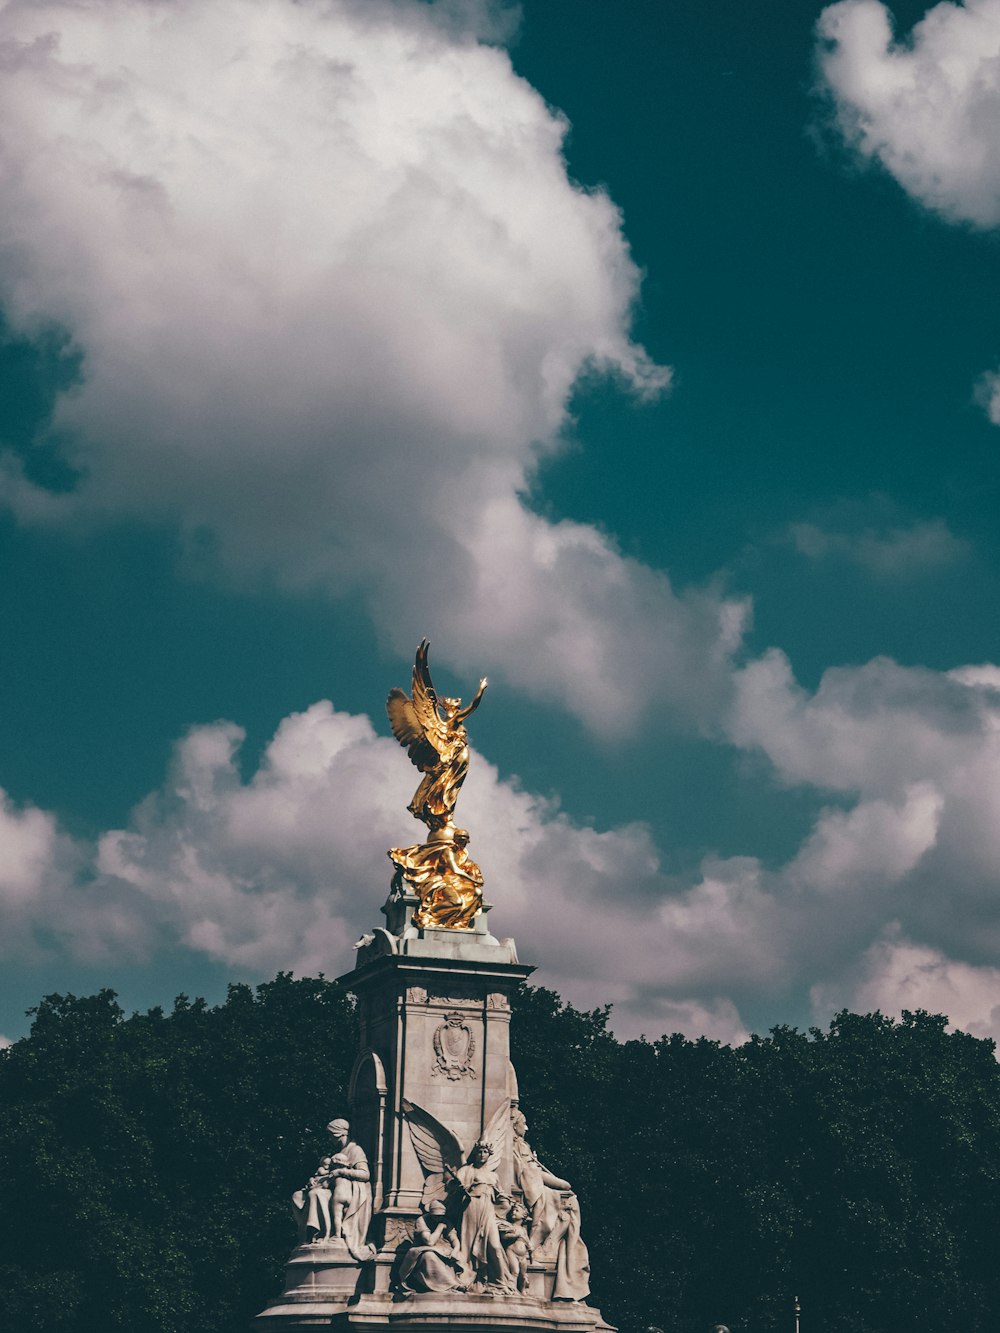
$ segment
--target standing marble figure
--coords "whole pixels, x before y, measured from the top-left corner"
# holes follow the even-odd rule
[[[508,1292],[514,1289],[501,1236],[495,1204],[503,1198],[497,1174],[490,1164],[492,1153],[491,1146],[481,1141],[473,1147],[468,1164],[451,1174],[448,1189],[454,1206],[462,1210],[459,1234],[463,1267],[475,1274],[474,1288]]]

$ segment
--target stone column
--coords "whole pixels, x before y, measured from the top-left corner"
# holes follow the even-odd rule
[[[360,1049],[351,1080],[351,1116],[354,1135],[372,1162],[375,1227],[372,1238],[379,1247],[374,1290],[388,1290],[389,1272],[397,1244],[411,1234],[424,1188],[424,1175],[412,1144],[404,1113],[406,1103],[417,1106],[447,1126],[470,1149],[501,1104],[516,1097],[509,1052],[510,994],[534,969],[518,963],[512,941],[498,943],[483,932],[427,929],[402,941],[382,931],[360,950],[356,968],[338,980],[359,997]],[[500,1176],[509,1186],[512,1167],[508,1153]]]

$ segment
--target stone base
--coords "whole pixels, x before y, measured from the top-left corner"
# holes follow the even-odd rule
[[[494,1330],[498,1333],[616,1333],[596,1309],[581,1302],[546,1301],[529,1295],[510,1297],[460,1293],[419,1293],[404,1297],[381,1293],[355,1294],[347,1300],[327,1299],[327,1291],[316,1287],[311,1298],[287,1292],[256,1318],[253,1329],[260,1331],[281,1330],[285,1333],[316,1327],[363,1329],[376,1333],[477,1333],[481,1330]]]
[[[531,1266],[530,1279],[534,1294],[509,1296],[454,1292],[405,1294],[386,1290],[396,1258],[392,1250],[379,1252],[374,1262],[362,1264],[353,1259],[342,1240],[297,1246],[286,1265],[285,1291],[252,1321],[256,1333],[289,1333],[315,1327],[368,1330],[372,1333],[446,1333],[477,1333],[481,1330],[495,1330],[499,1333],[617,1333],[594,1308],[582,1302],[548,1300],[554,1279],[554,1263]]]
[[[365,1276],[370,1280],[371,1264],[363,1265],[352,1257],[343,1241],[326,1241],[300,1245],[293,1250],[285,1269],[285,1288],[281,1296],[274,1301],[256,1318],[255,1327],[268,1328],[272,1326],[271,1316],[281,1314],[273,1323],[274,1327],[298,1327],[298,1322],[287,1326],[284,1317],[285,1311],[299,1311],[324,1318],[309,1318],[306,1323],[328,1322],[332,1314],[341,1311],[365,1289]]]

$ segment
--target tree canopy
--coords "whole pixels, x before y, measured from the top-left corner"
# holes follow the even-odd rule
[[[986,1332],[1000,1310],[1000,1281],[991,1251],[1000,1220],[1000,1071],[991,1042],[948,1031],[946,1018],[921,1012],[891,1018],[840,1013],[826,1031],[781,1027],[738,1048],[675,1036],[621,1043],[607,1030],[608,1011],[579,1012],[545,989],[525,987],[517,998],[511,1045],[532,1144],[542,1159],[578,1189],[592,1264],[593,1302],[626,1333],[650,1327],[695,1333],[722,1321],[735,1333],[791,1333],[793,1296],[801,1298],[803,1333]],[[323,1125],[346,1106],[346,1081],[357,1046],[350,998],[332,981],[281,976],[255,989],[236,984],[218,1007],[180,996],[172,1009],[125,1016],[112,992],[46,997],[34,1012],[31,1033],[0,1057],[0,1326],[25,1333],[243,1333],[251,1316],[280,1290],[282,1266],[294,1239],[287,1201],[321,1151]]]

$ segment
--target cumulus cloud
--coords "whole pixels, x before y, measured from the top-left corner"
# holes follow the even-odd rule
[[[5,957],[18,955],[30,957],[38,953],[33,926],[44,921],[51,902],[59,900],[72,880],[73,860],[71,843],[60,836],[56,821],[52,815],[29,805],[20,807],[0,788],[0,919],[4,928],[0,932],[0,950]]]
[[[615,1004],[614,1027],[623,1036],[675,1030],[737,1042],[747,1031],[740,1010],[768,1006],[778,1018],[809,988],[818,1017],[844,1005],[945,1008],[961,1026],[995,1031],[991,991],[1000,939],[1000,668],[982,665],[940,675],[884,662],[829,673],[812,694],[797,684],[785,659],[775,653],[746,666],[737,681],[731,735],[744,748],[766,752],[780,780],[827,789],[831,798],[795,854],[781,866],[751,856],[709,857],[682,877],[666,873],[650,829],[641,822],[601,829],[575,822],[552,799],[528,791],[477,754],[462,797],[462,819],[472,832],[472,852],[485,869],[494,933],[515,935],[524,959],[541,963],[539,978],[579,1005]],[[195,728],[179,742],[163,784],[136,808],[126,828],[107,830],[92,847],[69,839],[46,812],[3,805],[0,905],[6,948],[62,951],[87,960],[138,960],[180,946],[255,979],[281,968],[335,974],[349,967],[352,943],[375,924],[391,877],[386,848],[420,839],[424,830],[404,813],[415,777],[392,740],[377,735],[369,720],[320,703],[284,719],[249,776],[244,776],[242,729],[227,721]]]
[[[639,281],[613,201],[568,179],[562,148],[567,125],[512,68],[505,50],[478,42],[457,20],[462,8],[410,2],[202,0],[35,0],[1,8],[0,300],[18,332],[64,327],[81,359],[81,381],[60,396],[51,426],[79,480],[62,495],[40,489],[10,456],[0,465],[0,492],[26,523],[96,522],[128,515],[177,526],[190,558],[231,578],[269,578],[284,587],[363,592],[380,630],[403,652],[426,630],[455,665],[477,669],[485,652],[495,669],[543,698],[559,697],[605,730],[625,731],[651,693],[684,713],[705,713],[725,690],[725,657],[739,639],[745,608],[711,588],[678,592],[590,526],[545,523],[521,503],[539,454],[558,446],[571,388],[582,371],[597,369],[641,396],[662,392],[670,375],[629,338]]]
[[[892,526],[851,531],[840,531],[812,522],[793,523],[789,530],[791,542],[800,554],[811,559],[839,559],[858,565],[881,578],[892,579],[914,576],[957,563],[968,555],[969,544],[954,535],[942,519],[932,519],[913,523],[907,526]]]
[[[0,958],[14,958],[28,963],[53,950],[69,948],[81,961],[96,963],[134,955],[145,936],[145,927],[129,898],[111,887],[107,892],[96,882],[92,868],[92,849],[64,832],[53,815],[29,804],[20,806],[0,789]]]
[[[104,832],[94,847],[72,843],[43,811],[11,811],[3,826],[11,872],[0,883],[0,911],[7,926],[16,923],[43,948],[88,960],[138,960],[179,945],[256,979],[282,968],[335,974],[350,967],[352,943],[375,924],[391,878],[386,849],[423,836],[404,811],[415,778],[394,741],[376,735],[368,719],[336,711],[327,701],[284,719],[248,780],[240,775],[241,728],[226,722],[195,728],[178,743],[164,784],[137,807],[127,827]],[[634,1033],[654,1022],[729,1041],[744,1031],[734,1002],[700,978],[691,956],[692,940],[672,937],[648,905],[670,890],[648,828],[638,823],[601,831],[574,823],[553,799],[533,795],[477,755],[462,797],[462,814],[487,877],[487,896],[496,902],[494,930],[517,937],[527,962],[540,959],[543,979],[582,1006],[617,1002],[619,1032]],[[9,930],[3,931],[8,948],[18,947]]]
[[[861,159],[881,164],[912,198],[951,222],[992,229],[1000,219],[1000,0],[967,0],[963,5],[945,1],[934,6],[907,36],[896,39],[890,9],[879,0],[843,0],[824,9],[817,25],[820,86],[830,100],[839,132]],[[974,386],[974,396],[993,424],[1000,424],[1000,371],[985,371]]]
[[[793,860],[776,874],[796,914],[807,913],[813,938],[810,967],[830,978],[815,990],[827,1007],[869,1001],[881,962],[886,964],[886,996],[898,982],[903,1005],[934,1007],[945,990],[937,983],[944,974],[961,983],[960,1021],[969,1022],[971,997],[984,995],[992,972],[982,970],[1000,945],[1000,805],[1000,669],[990,664],[937,673],[880,659],[860,667],[828,670],[812,694],[799,687],[783,654],[772,651],[739,672],[731,732],[740,745],[765,752],[781,781],[827,789],[844,804],[830,806]],[[906,989],[887,961],[909,957],[874,946],[891,922],[915,950],[929,950],[938,961],[933,969],[910,969]],[[868,969],[863,986],[856,979],[857,959],[867,947]],[[802,920],[785,924],[800,939],[806,935]],[[976,1021],[992,1022],[986,1009]],[[916,994],[927,981],[923,1000]]]
[[[831,96],[839,131],[863,158],[880,163],[914,199],[951,221],[989,228],[1000,222],[1000,141],[995,130],[1000,118],[1000,0],[969,0],[963,5],[948,2],[935,5],[904,39],[895,39],[890,9],[878,0],[844,0],[825,9],[818,22],[820,74],[824,90]]]
[[[915,944],[903,937],[898,924],[893,922],[865,954],[847,987],[814,986],[811,998],[818,1017],[827,1018],[843,1006],[864,1012],[877,1010],[897,1016],[903,1008],[912,1011],[918,1008],[949,1015],[952,1026],[978,1036],[1000,1040],[1000,969],[986,965],[976,966],[947,958],[940,950]]]
[[[228,577],[365,595],[375,621],[405,653],[425,629],[456,666],[497,669],[538,697],[558,699],[607,736],[629,730],[650,698],[690,720],[721,716],[733,745],[765,754],[780,782],[815,787],[830,799],[787,864],[712,855],[682,877],[666,875],[648,827],[589,828],[477,757],[461,805],[503,934],[514,934],[547,981],[579,1004],[615,1003],[619,1032],[676,1028],[736,1041],[746,1032],[740,1009],[814,984],[817,1007],[878,995],[932,1007],[951,994],[963,1023],[993,1024],[988,954],[1000,944],[997,724],[1000,672],[988,666],[941,674],[880,660],[830,671],[810,693],[776,650],[734,670],[747,608],[713,586],[679,591],[592,526],[542,519],[522,501],[539,454],[557,447],[573,382],[595,367],[642,396],[662,392],[670,379],[629,336],[639,282],[613,201],[568,179],[562,149],[566,126],[494,47],[496,7],[351,0],[172,0],[10,0],[0,8],[0,302],[21,335],[65,329],[82,375],[57,401],[51,432],[79,477],[70,492],[41,490],[24,460],[0,458],[0,491],[25,523],[83,525],[136,517],[177,527],[190,558]],[[77,959],[141,959],[178,944],[249,975],[345,968],[353,939],[372,926],[389,879],[385,848],[421,836],[404,815],[411,772],[369,722],[322,703],[285,719],[249,778],[241,770],[242,729],[228,722],[194,729],[178,745],[165,783],[94,846],[69,837],[47,811],[0,802],[0,949],[71,952]],[[881,4],[849,0],[824,12],[822,70],[846,136],[942,215],[989,226],[998,206],[991,61],[994,3],[938,6],[900,47]],[[961,559],[965,546],[935,522],[851,530],[801,523],[791,538],[810,558],[846,558],[888,578]]]
[[[904,667],[888,658],[877,658],[861,666],[829,668],[812,694],[798,684],[786,655],[776,648],[749,663],[737,673],[734,707],[728,723],[731,736],[742,747],[762,750],[783,780],[853,794],[896,795],[910,783],[938,778],[943,772],[959,776],[971,753],[990,744],[993,689],[986,676],[980,684],[961,672],[941,673],[918,667]]]
[[[643,1035],[654,1038],[662,1034],[682,1033],[690,1037],[701,1035],[707,1036],[712,1040],[735,1046],[747,1041],[750,1035],[734,1004],[728,999],[719,999],[705,1003],[689,1000],[671,1000],[657,996],[650,1002],[648,1010],[649,1018]]]

